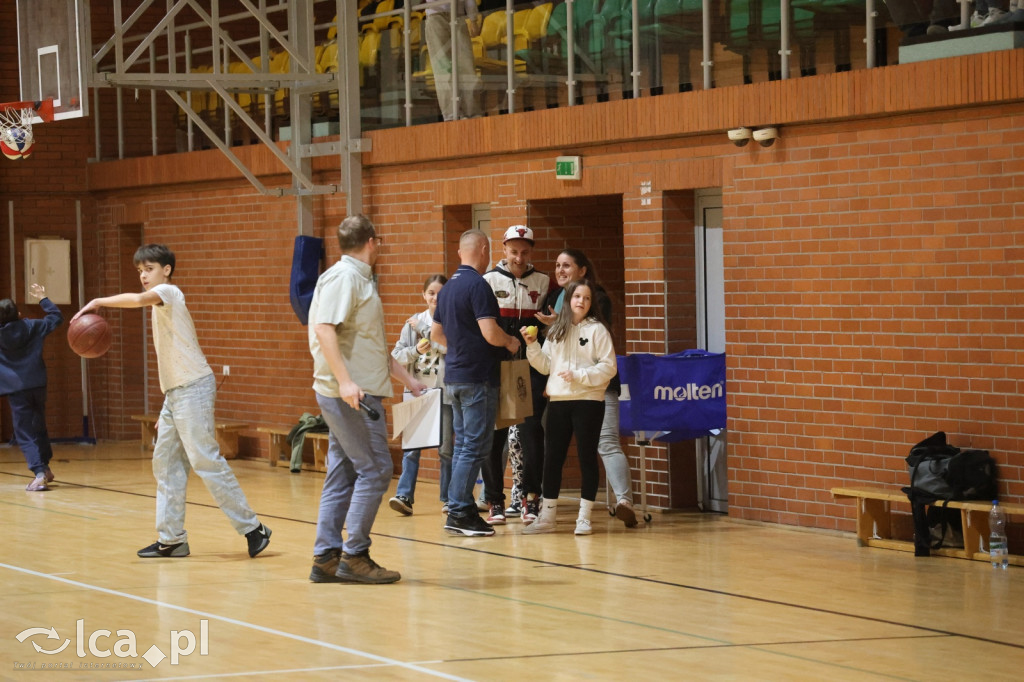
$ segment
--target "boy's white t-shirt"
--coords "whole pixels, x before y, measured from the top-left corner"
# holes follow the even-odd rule
[[[169,390],[185,385],[213,373],[199,345],[192,318],[185,304],[185,298],[179,287],[165,283],[154,287],[150,290],[158,294],[163,304],[152,306],[153,339],[157,357],[161,392],[165,393]]]

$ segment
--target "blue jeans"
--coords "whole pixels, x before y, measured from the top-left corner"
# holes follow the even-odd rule
[[[485,384],[464,384],[445,384],[446,401],[452,405],[453,413],[454,444],[451,479],[448,492],[449,514],[458,519],[478,512],[473,494],[473,489],[482,464],[490,451],[492,444],[498,397],[498,387]]]
[[[442,440],[438,450],[440,462],[440,498],[441,502],[447,502],[449,484],[451,476],[453,445],[453,415],[451,405],[442,404]],[[414,497],[421,451],[417,449],[404,451],[402,465],[402,469],[395,495],[404,497],[413,505],[415,501]]]
[[[156,481],[156,525],[159,541],[167,545],[187,541],[187,535],[184,527],[187,484],[190,470],[194,470],[201,479],[219,507],[240,535],[260,527],[257,516],[250,506],[230,466],[221,454],[216,437],[214,410],[217,384],[212,373],[190,383],[167,391],[157,423],[157,439],[154,448],[152,467]]]
[[[327,469],[320,501],[314,549],[314,555],[320,555],[340,547],[348,555],[358,554],[368,550],[371,543],[369,535],[379,507],[391,479],[393,467],[387,443],[387,419],[372,420],[361,410],[354,410],[340,399],[314,394],[329,429]],[[385,413],[380,397],[366,394],[364,400],[381,414]],[[342,528],[348,529],[348,538],[342,541]]]

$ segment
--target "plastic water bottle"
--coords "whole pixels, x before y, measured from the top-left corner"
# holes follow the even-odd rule
[[[989,541],[989,550],[992,567],[1008,568],[1008,551],[1005,516],[1002,509],[999,505],[998,500],[994,500],[989,517],[990,532]]]

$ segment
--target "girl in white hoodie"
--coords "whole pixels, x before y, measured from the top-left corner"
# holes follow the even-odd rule
[[[532,367],[548,377],[546,388],[548,400],[543,481],[543,501],[538,519],[523,529],[524,535],[553,532],[563,467],[571,438],[575,434],[582,479],[580,508],[575,531],[577,535],[591,534],[591,512],[597,492],[599,477],[597,448],[603,420],[605,390],[616,371],[616,358],[610,333],[599,308],[592,306],[594,286],[584,278],[569,285],[558,317],[548,330],[543,347],[537,343],[536,328],[524,327],[519,330],[527,343],[527,357]]]

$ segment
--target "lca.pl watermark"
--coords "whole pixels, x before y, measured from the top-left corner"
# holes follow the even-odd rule
[[[61,637],[55,627],[30,627],[17,634],[16,639],[24,644],[28,640],[37,655],[57,657],[34,660],[14,661],[14,670],[105,669],[143,669],[141,658],[154,668],[169,657],[154,643],[140,657],[136,636],[132,630],[120,629],[113,633],[109,630],[99,628],[86,636],[84,618],[76,621],[75,646],[71,649],[72,640],[65,638],[60,644]],[[201,618],[198,639],[191,630],[171,630],[167,647],[171,665],[178,665],[180,657],[193,654],[198,646],[199,655],[204,656],[209,654],[208,620]],[[74,660],[70,657],[73,651],[80,660],[88,654],[98,659],[107,659],[113,656],[119,660],[88,661]],[[38,640],[42,640],[49,646],[42,646]],[[111,642],[115,635],[117,639]]]

